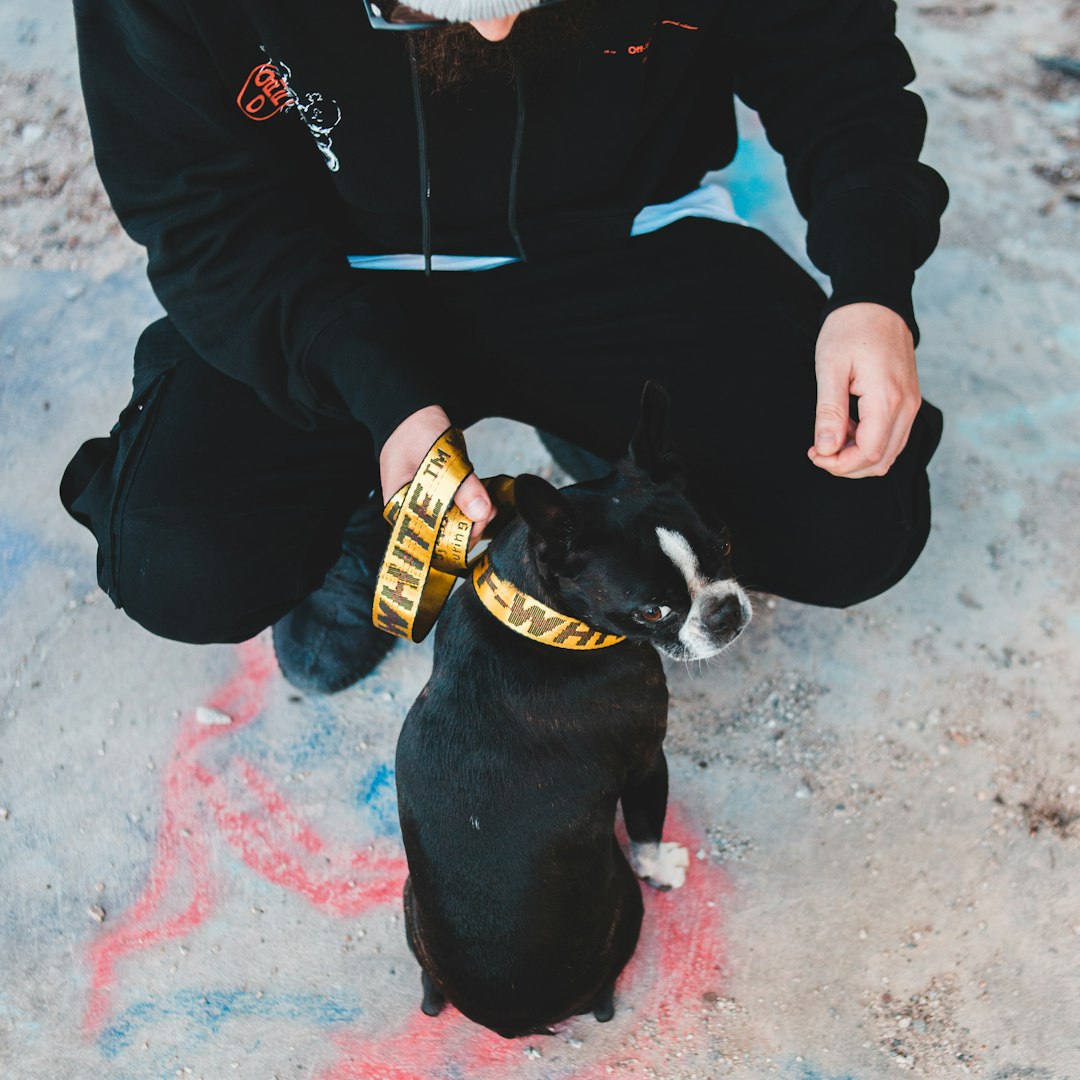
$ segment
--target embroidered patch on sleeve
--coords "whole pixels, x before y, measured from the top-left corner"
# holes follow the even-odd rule
[[[292,102],[289,87],[272,62],[265,62],[256,66],[248,76],[236,100],[242,112],[250,119],[257,121],[264,121],[276,115]]]
[[[236,100],[239,108],[251,120],[264,121],[286,110],[295,109],[311,133],[329,169],[333,172],[339,171],[340,162],[333,148],[332,130],[341,122],[341,111],[336,101],[318,92],[297,93],[291,86],[292,73],[288,65],[270,58],[254,68],[248,76]]]

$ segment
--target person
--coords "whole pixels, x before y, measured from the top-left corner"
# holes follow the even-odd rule
[[[374,578],[387,537],[380,506],[415,470],[442,429],[500,415],[535,426],[571,466],[621,456],[646,376],[665,383],[693,496],[730,524],[735,572],[747,587],[815,605],[849,606],[885,591],[904,576],[923,548],[931,525],[927,465],[941,435],[941,413],[921,399],[914,357],[913,273],[932,251],[948,195],[941,176],[919,160],[926,119],[889,0],[422,0],[423,12],[390,0],[355,5],[75,0],[81,75],[99,171],[123,227],[148,250],[148,276],[167,314],[144,331],[135,350],[133,397],[108,437],[83,444],[60,483],[64,506],[97,537],[99,583],[117,605],[154,634],[194,643],[243,641],[270,625],[283,674],[300,688],[333,693],[363,678],[394,643],[369,621]],[[833,283],[830,297],[770,239],[738,220],[722,189],[701,179],[732,160],[737,146],[733,93],[759,113],[808,225],[807,254]],[[458,491],[457,504],[483,528],[492,504],[475,476]]]

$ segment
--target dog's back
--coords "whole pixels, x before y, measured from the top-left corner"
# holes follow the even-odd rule
[[[439,620],[433,677],[409,713],[399,739],[396,764],[400,816],[411,876],[405,907],[410,941],[422,965],[450,1001],[470,1018],[505,1035],[525,1034],[580,1012],[591,1011],[633,952],[642,918],[639,884],[612,835],[616,805],[634,764],[659,751],[665,730],[667,692],[660,661],[652,647],[635,645],[601,654],[569,655],[518,638],[484,613],[472,593],[462,588]]]

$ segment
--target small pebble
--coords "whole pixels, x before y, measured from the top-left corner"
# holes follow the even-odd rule
[[[100,923],[104,922],[106,918],[106,913],[103,907],[95,904],[88,907],[87,911],[91,918]]]
[[[524,1051],[525,1056],[530,1059],[540,1059],[542,1056],[541,1052],[537,1047],[529,1046]]]
[[[232,724],[232,717],[222,711],[204,706],[198,706],[195,711],[195,717],[198,724],[209,726],[226,726]]]
[[[8,820],[10,815],[9,810],[5,807],[0,807],[0,820],[4,821]]]

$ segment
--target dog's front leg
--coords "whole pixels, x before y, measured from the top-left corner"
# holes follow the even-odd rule
[[[681,887],[685,881],[689,858],[687,850],[679,844],[662,841],[668,791],[668,776],[665,756],[661,747],[657,752],[650,766],[630,779],[621,795],[623,815],[630,841],[630,861],[634,872],[652,886],[662,890]]]

